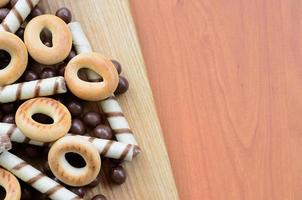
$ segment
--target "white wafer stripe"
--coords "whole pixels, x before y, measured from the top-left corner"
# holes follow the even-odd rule
[[[55,77],[21,83],[14,84],[1,87],[0,88],[0,103],[4,103],[13,102],[17,100],[22,100],[40,96],[47,96],[55,94],[63,93],[67,92],[67,90],[65,82],[64,77],[58,76],[59,77]]]
[[[8,14],[3,21],[0,26],[0,31],[7,31],[13,33],[15,33],[26,18],[30,13],[32,9],[36,6],[39,1],[40,0],[18,0],[14,7],[11,10]]]
[[[133,145],[117,142],[110,140],[101,139],[87,136],[81,136],[77,135],[77,136],[83,138],[81,139],[87,140],[93,144],[101,155],[105,157],[130,161],[138,154],[140,150],[137,147]],[[13,142],[22,143],[28,143],[33,145],[42,146],[50,146],[53,144],[49,143],[45,143],[32,140],[31,140],[25,136],[15,124],[1,123],[0,124],[0,137],[4,135],[8,135]],[[69,134],[67,135],[71,135],[73,134]]]
[[[108,122],[113,130],[115,131],[117,140],[120,142],[128,144],[138,145],[138,144],[130,128],[126,119],[123,114],[122,110],[117,100],[113,96],[109,98],[101,101],[100,103],[102,110],[106,113]],[[73,39],[73,43],[78,54],[86,52],[91,52],[92,50],[91,46],[79,22],[73,22],[69,24]],[[89,80],[98,80],[99,76],[93,71],[89,70],[87,74]]]
[[[38,170],[21,159],[9,152],[5,150],[0,156],[0,165],[25,182],[29,184],[37,190],[42,193],[47,195],[50,199],[57,200],[81,200],[82,198],[73,193],[62,186],[58,183],[43,174]]]

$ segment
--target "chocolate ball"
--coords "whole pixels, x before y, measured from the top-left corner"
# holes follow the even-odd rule
[[[45,44],[44,45],[48,47],[52,47],[52,43],[48,41],[47,41],[43,43]]]
[[[121,166],[114,166],[116,167],[112,167],[110,171],[110,178],[113,183],[119,184],[123,184],[126,180],[126,173],[123,167]]]
[[[105,125],[99,124],[101,125],[96,126],[93,130],[92,132],[92,136],[96,137],[97,138],[105,139],[109,140],[112,139],[113,136],[111,128]]]
[[[124,93],[128,90],[129,86],[129,84],[126,78],[122,76],[121,77],[120,75],[119,80],[118,86],[114,93],[116,95],[120,95]]]
[[[10,8],[14,7],[14,6],[17,2],[19,0],[10,0],[9,4]]]
[[[70,130],[71,133],[79,135],[83,135],[84,134],[86,129],[84,124],[81,120],[77,119],[73,119],[72,122]]]
[[[96,179],[86,186],[91,187],[96,187],[98,184],[99,186],[99,184],[101,180],[100,176],[99,175]]]
[[[121,73],[122,69],[121,64],[117,61],[112,59],[111,61],[114,65],[115,66],[118,73],[119,75]]]
[[[23,40],[24,36],[24,31],[25,29],[21,27],[16,31],[16,33],[15,34],[21,39]]]
[[[37,158],[41,156],[42,154],[41,148],[36,146],[28,146],[25,148],[25,152],[29,157],[33,158]]]
[[[55,15],[60,18],[66,23],[67,23],[67,24],[71,22],[72,18],[72,15],[69,9],[65,7],[63,7],[57,10]]]
[[[45,42],[53,43],[52,42],[52,34],[50,30],[46,28],[45,28],[41,31],[40,36],[40,38],[43,43],[45,44]]]
[[[7,8],[0,8],[0,21],[1,23],[8,14],[10,10]]]
[[[56,71],[52,68],[44,68],[40,74],[40,79],[44,79],[53,77],[57,76]]]
[[[75,100],[71,100],[73,101],[68,102],[66,106],[70,112],[72,116],[80,116],[82,114],[83,110],[83,105],[79,102]]]
[[[15,108],[15,107],[14,103],[4,103],[6,104],[1,104],[0,106],[2,111],[5,113],[10,113],[14,112]]]
[[[84,115],[83,120],[86,125],[91,127],[95,127],[101,123],[101,117],[100,113],[91,111],[92,112],[88,112]]]
[[[66,64],[62,65],[61,64],[58,68],[58,75],[63,76],[64,76],[65,71],[66,67]]]
[[[37,5],[31,12],[30,14],[30,18],[34,18],[41,15],[45,14],[45,12],[44,8],[40,7],[42,6]]]
[[[24,81],[30,81],[37,80],[39,78],[37,73],[35,71],[31,70],[26,70],[28,71],[25,71],[23,75]]]
[[[100,194],[95,196],[90,200],[107,200],[107,199],[104,195]]]
[[[15,124],[15,118],[14,114],[6,114],[8,115],[4,115],[2,119],[3,124],[4,123]]]
[[[73,58],[77,55],[76,54],[75,50],[72,49],[69,54],[65,60],[66,64],[67,63]]]
[[[71,190],[71,191],[79,196],[83,198],[85,196],[86,190],[84,188],[80,187],[77,188],[73,187],[69,189]]]

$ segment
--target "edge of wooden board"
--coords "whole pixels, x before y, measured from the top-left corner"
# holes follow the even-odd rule
[[[139,44],[128,0],[48,0],[42,0],[45,7],[51,10],[52,14],[60,7],[65,6],[71,9],[75,21],[79,21],[88,37],[95,51],[99,52],[111,58],[117,59],[122,63],[123,69],[122,74],[127,77],[130,83],[130,88],[127,93],[118,98],[119,101],[142,150],[142,154],[137,157],[134,161],[125,165],[128,175],[126,183],[121,186],[115,186],[106,182],[88,192],[88,197],[91,197],[98,192],[103,193],[110,199],[119,199],[119,198],[132,200],[165,199],[179,199],[172,172],[159,121],[157,116],[154,102],[145,66]]]

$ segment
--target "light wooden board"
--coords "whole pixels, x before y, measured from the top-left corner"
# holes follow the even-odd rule
[[[128,173],[128,178],[126,183],[121,186],[114,186],[110,184],[104,179],[100,186],[91,190],[86,196],[87,199],[98,193],[103,193],[111,200],[117,199],[130,200],[153,200],[158,199],[169,200],[178,199],[177,193],[159,123],[155,109],[153,99],[146,72],[130,10],[128,0],[43,0],[43,5],[53,13],[60,7],[65,6],[71,9],[74,19],[81,23],[95,51],[100,52],[109,57],[117,59],[122,63],[123,69],[123,73],[128,79],[130,83],[130,88],[128,93],[118,98],[143,152],[141,155],[132,162],[125,165]]]

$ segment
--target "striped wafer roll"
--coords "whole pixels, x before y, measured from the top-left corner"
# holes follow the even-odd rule
[[[101,155],[105,157],[124,160],[129,161],[130,161],[141,151],[134,145],[117,142],[110,140],[101,139],[87,136],[81,136],[77,135],[77,136],[83,138],[81,139],[87,140],[93,144]],[[10,137],[11,141],[19,143],[26,143],[39,146],[50,146],[53,144],[51,143],[46,143],[35,141],[32,140],[26,137],[15,124],[1,123],[0,124],[0,137],[4,135],[8,135]],[[69,134],[67,135],[71,135],[73,134]]]
[[[22,100],[36,97],[41,96],[45,96],[67,92],[67,90],[65,82],[64,77],[58,76],[59,77],[55,77],[21,83],[14,84],[1,87],[0,88],[0,103],[4,103],[13,102],[17,100]]]
[[[5,151],[10,150],[12,147],[11,141],[9,136],[6,134],[2,134],[4,135],[0,135],[0,154]]]
[[[106,113],[108,121],[111,127],[114,131],[116,137],[118,141],[123,143],[137,145],[137,142],[132,132],[119,104],[117,100],[113,96],[105,100],[101,101],[100,105],[104,112]],[[73,39],[73,43],[78,54],[86,52],[91,52],[92,50],[91,46],[79,22],[74,22],[69,24],[69,27],[71,31]],[[89,70],[87,74],[88,79],[92,81],[98,80],[100,79],[99,75],[94,72]]]
[[[50,199],[57,200],[83,200],[79,196],[68,190],[58,183],[51,179],[35,168],[16,156],[9,152],[5,150],[0,156],[0,165],[9,171],[22,180],[27,183],[40,192],[47,195]]]
[[[32,9],[36,6],[39,1],[40,0],[18,0],[17,2],[5,18],[0,25],[0,31],[7,31],[13,33],[15,33],[26,18],[30,13]]]

